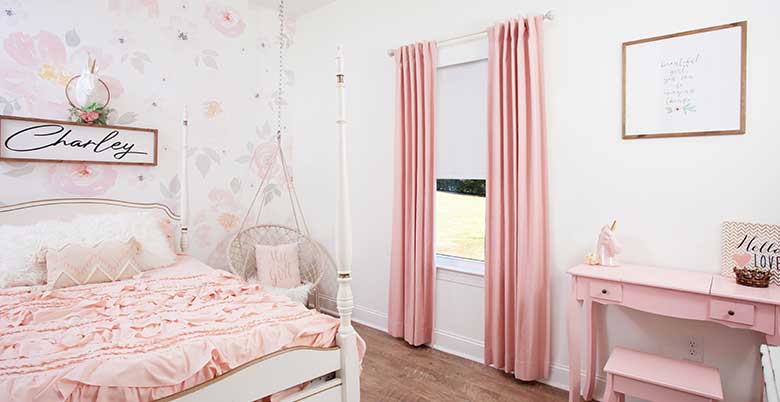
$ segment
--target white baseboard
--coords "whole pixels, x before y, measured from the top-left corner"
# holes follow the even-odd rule
[[[354,305],[353,312],[352,320],[363,325],[379,330],[383,332],[387,332],[387,314],[370,308],[358,305]],[[338,315],[335,298],[326,295],[320,294],[320,308],[322,311],[334,316],[338,317]]]
[[[480,363],[484,363],[484,343],[480,341],[442,330],[434,329],[434,340],[431,347],[440,351]],[[387,333],[387,314],[364,306],[354,305],[353,320],[358,323]],[[562,390],[569,391],[569,369],[567,365],[552,362],[549,378],[537,381]],[[322,311],[338,317],[335,299],[326,295],[320,295],[320,307]],[[600,400],[607,380],[602,377],[597,377],[594,392],[594,400]],[[581,375],[584,383],[585,375],[584,371]]]
[[[569,391],[569,366],[556,363],[552,363],[550,369],[550,377],[546,379],[538,380],[538,382],[566,391]],[[597,376],[595,386],[593,399],[601,402],[601,398],[606,385],[606,379],[603,377]],[[585,373],[581,372],[581,382],[584,383],[585,379]]]
[[[444,330],[434,328],[433,341],[429,346],[435,349],[470,360],[480,363],[484,363],[484,343],[480,341]]]

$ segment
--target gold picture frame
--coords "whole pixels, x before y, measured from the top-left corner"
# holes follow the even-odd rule
[[[685,137],[731,135],[740,135],[745,134],[746,106],[746,70],[747,48],[747,21],[742,21],[664,35],[626,42],[622,43],[622,139],[629,139]],[[739,44],[740,48],[739,79],[740,90],[739,109],[739,127],[735,129],[718,129],[700,130],[672,131],[653,133],[644,133],[628,132],[627,125],[627,51],[632,46],[670,39],[713,32],[714,31],[737,28],[741,29]]]

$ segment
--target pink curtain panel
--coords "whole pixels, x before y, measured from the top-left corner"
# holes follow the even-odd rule
[[[431,341],[433,328],[434,257],[434,201],[435,181],[434,104],[436,73],[436,46],[434,42],[423,42],[398,48],[395,53],[397,86],[395,156],[395,186],[389,310],[388,327],[390,335],[403,338],[412,345],[422,345]]]
[[[498,24],[488,29],[489,51],[488,66],[488,156],[486,230],[485,319],[485,363],[513,374],[516,378],[528,381],[547,377],[549,370],[550,340],[549,263],[545,121],[542,52],[542,16],[537,16],[522,20],[513,20]]]

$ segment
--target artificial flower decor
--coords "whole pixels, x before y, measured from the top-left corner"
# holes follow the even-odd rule
[[[93,102],[83,108],[72,107],[69,109],[71,122],[72,121],[85,124],[107,125],[108,115],[114,110],[103,106],[96,102]]]

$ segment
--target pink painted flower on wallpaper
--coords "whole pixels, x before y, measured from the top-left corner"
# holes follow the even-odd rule
[[[58,36],[46,31],[41,31],[36,35],[32,36],[21,32],[15,32],[10,34],[4,41],[4,48],[7,54],[17,63],[23,66],[33,68],[37,70],[46,64],[51,65],[63,65],[67,60],[67,54],[65,46]]]
[[[139,12],[146,13],[147,16],[152,17],[157,17],[159,14],[159,6],[157,0],[108,0],[108,9],[115,14],[133,14]]]
[[[59,163],[51,166],[48,172],[48,181],[51,186],[62,193],[80,196],[90,197],[104,194],[114,186],[116,182],[118,174],[116,170],[109,165],[89,165],[82,163]]]
[[[20,107],[15,112],[27,115],[31,115],[39,117],[64,118],[67,113],[68,104],[62,95],[63,87],[37,77],[29,70],[20,66],[9,63],[4,64],[0,63],[0,96],[12,101]]]
[[[113,57],[106,49],[105,51],[101,48],[89,46],[81,46],[69,55],[69,68],[80,73],[89,57],[95,60],[98,71],[102,73],[106,71],[113,63]]]
[[[194,235],[194,239],[199,247],[211,247],[215,241],[218,242],[230,237],[239,229],[243,217],[244,209],[234,193],[229,190],[218,188],[214,188],[208,194],[208,208],[204,209],[197,213],[193,220],[192,225]]]
[[[245,24],[238,11],[231,7],[217,2],[211,2],[206,5],[206,17],[212,27],[223,34],[230,37],[235,37],[244,32]]]
[[[250,161],[250,166],[253,172],[261,179],[267,175],[268,179],[272,181],[281,173],[281,167],[278,158],[278,152],[275,140],[273,140],[268,142],[262,143],[255,148]]]
[[[69,59],[67,48],[61,38],[47,31],[41,31],[33,35],[21,32],[10,33],[3,41],[3,48],[12,62],[0,64],[0,95],[8,99],[12,99],[20,105],[19,114],[34,115],[40,117],[63,118],[67,116],[67,102],[64,98],[63,93],[67,81],[82,69],[88,52],[98,55],[103,71],[111,64],[111,59],[97,48],[79,48]],[[113,98],[121,97],[123,90],[121,83],[114,78],[101,73],[103,79],[109,87]]]

